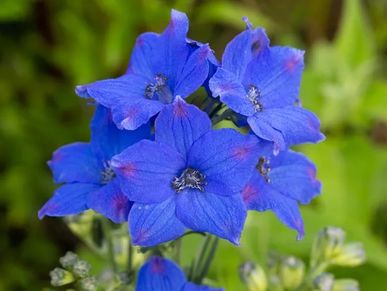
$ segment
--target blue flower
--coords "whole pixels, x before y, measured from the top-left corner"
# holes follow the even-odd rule
[[[91,208],[104,215],[116,223],[126,221],[132,204],[126,196],[122,194],[111,163],[112,156],[120,153],[123,149],[144,138],[148,138],[150,134],[150,129],[149,125],[145,125],[134,131],[125,131],[117,129],[112,120],[110,111],[102,106],[98,106],[91,124],[91,128],[92,134],[90,143],[78,142],[63,146],[54,152],[52,159],[48,164],[53,174],[55,182],[63,185],[55,191],[53,196],[40,210],[38,215],[40,219],[46,216],[63,216],[77,214]]]
[[[112,165],[120,182],[121,188],[131,201],[135,202],[129,214],[129,229],[134,245],[150,246],[178,238],[188,228],[195,231],[208,232],[238,244],[246,215],[246,209],[239,193],[246,183],[256,163],[257,138],[252,135],[243,135],[232,129],[211,130],[211,122],[207,115],[196,107],[185,103],[183,99],[177,98],[174,103],[167,106],[161,111],[155,122],[155,141],[142,141],[128,148],[112,159]]]
[[[223,55],[221,66],[210,81],[210,88],[214,96],[220,96],[220,100],[237,113],[247,117],[247,121],[254,133],[259,137],[267,141],[274,142],[275,153],[292,145],[308,142],[320,142],[324,137],[320,132],[320,124],[318,118],[312,113],[297,105],[301,78],[304,65],[303,60],[304,51],[292,48],[276,46],[270,47],[268,38],[263,29],[254,29],[246,18],[247,26],[246,30],[235,37],[227,46]]]
[[[206,286],[200,286],[190,282],[188,282],[183,271],[172,261],[158,256],[154,256],[149,259],[141,268],[139,271],[137,283],[136,287],[136,291],[147,291],[151,290],[170,291],[220,291],[224,289],[218,288],[213,288]]]
[[[202,44],[195,49],[192,48],[191,41],[187,42],[188,18],[184,13],[172,10],[170,23],[162,34],[150,33],[144,33],[137,38],[128,70],[124,75],[118,78],[99,81],[86,85],[77,86],[76,92],[80,97],[93,98],[99,103],[112,110],[113,119],[118,127],[132,130],[147,122],[151,117],[155,115],[166,105],[173,102],[176,96],[185,98],[202,86],[209,74],[209,63],[208,58],[212,53],[208,45]]]
[[[258,163],[250,179],[241,192],[243,198],[249,210],[254,210],[261,211],[272,210],[284,224],[298,232],[297,238],[300,239],[304,236],[304,230],[303,221],[298,207],[298,203],[307,204],[321,191],[321,184],[316,178],[316,169],[312,162],[307,159],[304,155],[289,150],[280,152],[277,156],[273,155],[271,145],[263,145],[260,150],[260,155]]]

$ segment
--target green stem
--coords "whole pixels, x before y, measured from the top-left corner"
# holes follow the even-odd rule
[[[207,275],[209,269],[217,248],[219,239],[210,235],[207,235],[204,241],[197,257],[192,266],[191,273],[192,273],[191,278],[194,283],[200,284],[205,276]]]
[[[127,264],[128,272],[128,276],[131,277],[132,275],[133,256],[133,247],[131,243],[131,239],[129,239],[128,246],[128,257]]]
[[[114,247],[112,239],[110,222],[105,218],[102,218],[102,224],[104,232],[107,245],[108,253],[108,258],[110,262],[113,272],[115,273],[118,271],[116,261],[115,263],[114,251]]]

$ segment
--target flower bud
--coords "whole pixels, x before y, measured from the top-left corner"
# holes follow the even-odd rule
[[[246,284],[249,291],[263,291],[267,290],[267,279],[265,274],[263,270],[260,266],[255,264],[252,262],[247,262],[240,266],[240,276],[242,281]]]
[[[82,279],[80,282],[80,286],[82,290],[87,291],[92,291],[96,290],[96,283],[97,283],[95,278],[93,277],[89,277]]]
[[[333,290],[334,282],[334,277],[332,274],[328,273],[322,273],[314,279],[313,284],[314,290],[319,291],[331,291]]]
[[[353,267],[361,264],[365,262],[366,257],[365,252],[361,243],[351,243],[345,245],[341,248],[339,253],[333,258],[332,257],[331,263],[336,265]]]
[[[292,290],[298,287],[302,282],[304,277],[305,271],[305,266],[303,262],[297,258],[296,258],[292,256],[291,257],[287,257],[283,259],[280,265],[279,272],[280,279],[283,285],[286,289]]]
[[[78,260],[78,256],[74,253],[70,251],[68,251],[64,256],[59,259],[60,264],[65,268],[72,268],[74,265]]]
[[[358,291],[360,290],[359,285],[357,281],[352,279],[339,279],[334,282],[333,291]]]
[[[91,267],[89,263],[83,260],[79,260],[74,264],[73,269],[73,271],[75,275],[81,278],[84,278],[88,276]]]
[[[74,282],[74,277],[70,272],[65,270],[61,268],[55,268],[54,270],[50,271],[49,276],[50,274],[51,281],[51,285],[54,286],[61,286]]]
[[[317,237],[314,242],[312,249],[311,260],[311,266],[313,267],[322,262],[326,262],[336,255],[342,246],[344,242],[345,237],[345,233],[342,229],[335,227],[326,227],[318,233]]]

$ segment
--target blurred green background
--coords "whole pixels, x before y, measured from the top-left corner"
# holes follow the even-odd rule
[[[368,257],[367,263],[359,268],[333,270],[338,276],[358,278],[363,290],[382,290],[387,283],[387,3],[383,0],[313,0],[264,1],[260,0],[221,0],[217,1],[183,0],[168,1],[154,0],[96,0],[90,1],[54,0],[0,0],[0,7],[0,180],[0,231],[0,290],[39,290],[49,285],[48,271],[57,265],[57,259],[67,250],[75,250],[91,257],[86,248],[68,229],[62,220],[50,218],[38,222],[37,211],[54,189],[46,162],[57,147],[78,140],[89,140],[88,124],[92,111],[85,101],[76,97],[73,91],[75,85],[124,73],[136,35],[145,31],[162,31],[168,22],[171,7],[187,12],[191,22],[190,37],[203,42],[209,42],[219,58],[228,41],[245,27],[241,19],[246,14],[255,25],[266,27],[273,44],[294,46],[306,50],[306,66],[301,93],[304,106],[316,112],[320,118],[328,140],[318,145],[308,145],[298,148],[310,156],[318,165],[318,175],[323,183],[323,194],[309,206],[302,208],[307,233],[304,241],[296,242],[294,233],[279,223],[272,213],[250,214],[240,249],[222,242],[209,276],[229,290],[244,290],[237,276],[237,268],[245,259],[254,259],[262,265],[269,250],[306,257],[309,252],[311,241],[317,230],[327,225],[341,226],[347,231],[349,240],[363,241]]]

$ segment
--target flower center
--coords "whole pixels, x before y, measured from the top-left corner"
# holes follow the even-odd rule
[[[204,192],[204,186],[208,184],[205,180],[206,176],[201,173],[198,170],[190,168],[188,168],[183,171],[179,177],[175,177],[172,181],[172,185],[173,189],[175,189],[176,192],[180,192],[187,188],[197,189],[201,191],[202,192]]]
[[[256,112],[262,111],[263,109],[263,107],[259,100],[261,96],[261,93],[259,89],[254,85],[249,85],[248,89],[247,94],[246,96],[253,106]]]
[[[145,91],[144,93],[146,98],[151,99],[155,99],[160,101],[163,103],[170,103],[173,101],[173,97],[171,92],[167,84],[167,77],[166,77],[162,74],[157,74],[155,77],[155,81],[154,83],[150,83],[146,86]]]
[[[259,172],[264,178],[267,183],[270,183],[269,173],[271,169],[270,166],[270,160],[264,157],[260,157],[257,166],[256,164],[256,168]]]
[[[109,162],[107,162],[104,168],[104,169],[101,173],[101,184],[106,184],[110,182],[116,175],[112,167],[111,167]]]

